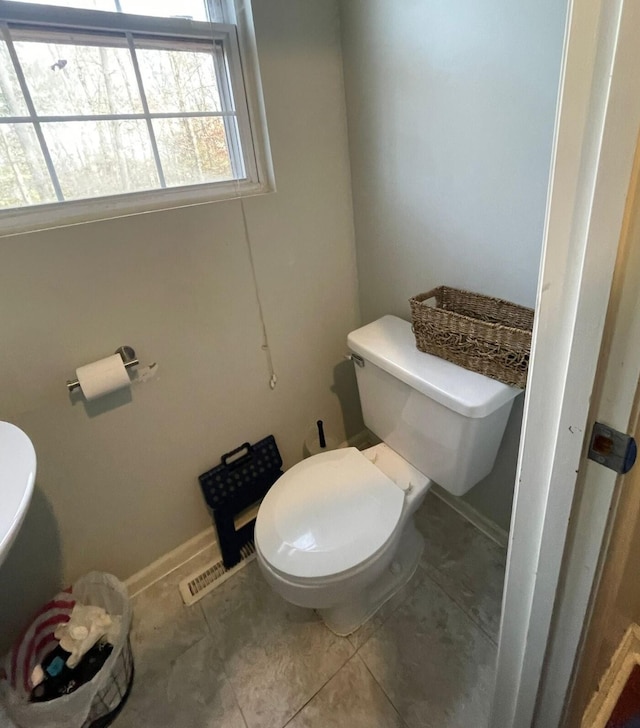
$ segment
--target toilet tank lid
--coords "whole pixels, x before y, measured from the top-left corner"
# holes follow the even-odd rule
[[[417,349],[410,323],[393,315],[387,315],[348,334],[348,345],[351,350],[433,400],[466,417],[475,418],[486,417],[517,396],[522,390],[469,370],[430,354],[421,352]]]

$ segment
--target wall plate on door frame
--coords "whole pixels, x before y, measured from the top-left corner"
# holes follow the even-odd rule
[[[620,474],[626,474],[634,465],[637,455],[637,445],[635,439],[629,435],[616,430],[599,422],[594,422],[588,453],[588,458],[615,471]]]

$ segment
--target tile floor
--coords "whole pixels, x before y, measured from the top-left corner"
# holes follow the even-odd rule
[[[493,677],[506,552],[430,493],[416,518],[427,543],[420,567],[411,582],[357,632],[346,639],[333,635],[313,612],[284,603],[263,581],[255,561],[192,607],[183,607],[176,585],[185,574],[175,573],[134,599],[133,641],[137,674],[130,700],[114,724],[115,728],[410,728],[484,728],[487,724]]]

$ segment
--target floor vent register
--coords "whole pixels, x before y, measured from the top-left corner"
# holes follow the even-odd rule
[[[253,542],[249,542],[240,548],[240,561],[231,568],[225,568],[222,559],[212,562],[180,582],[179,589],[185,605],[192,605],[219,586],[235,573],[255,559],[255,547]]]

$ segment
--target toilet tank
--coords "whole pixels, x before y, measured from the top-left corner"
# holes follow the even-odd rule
[[[456,496],[462,495],[492,471],[514,399],[522,390],[470,371],[417,349],[410,323],[389,315],[348,334],[348,347],[360,360],[354,358],[355,368],[365,424],[374,433],[421,472]]]

